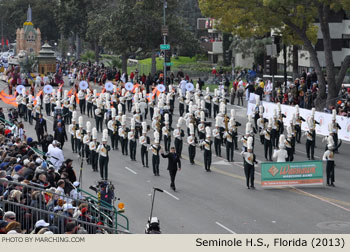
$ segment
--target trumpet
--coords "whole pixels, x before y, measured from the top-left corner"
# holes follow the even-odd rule
[[[229,118],[225,113],[224,122],[225,126],[225,130],[228,131],[228,124],[230,119]]]

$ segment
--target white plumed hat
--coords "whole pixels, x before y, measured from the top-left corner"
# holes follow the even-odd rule
[[[112,118],[116,117],[116,110],[113,106],[113,108],[111,108],[111,114]]]
[[[86,130],[89,134],[91,131],[91,125],[90,121],[87,121],[86,124]]]
[[[156,130],[154,133],[154,139],[155,143],[159,143],[159,134]]]
[[[208,125],[205,129],[206,133],[206,137],[209,138],[207,137],[211,137],[211,129]]]
[[[135,128],[135,122],[134,118],[131,118],[131,129],[134,130]]]
[[[146,122],[142,122],[142,133],[147,133],[147,123]]]
[[[281,134],[279,138],[279,148],[281,149],[285,148],[285,135],[283,134]]]
[[[179,117],[177,125],[177,127],[181,127],[183,121],[183,117]]]
[[[81,127],[82,129],[83,125],[83,116],[79,116],[79,127]]]
[[[108,140],[108,129],[104,129],[103,131],[102,138],[102,142],[107,142]]]
[[[336,111],[334,108],[332,111],[332,120],[336,120]]]
[[[164,116],[164,118],[165,124],[169,124],[169,115],[167,112]]]
[[[192,134],[190,135],[194,134],[194,126],[191,122],[189,125],[190,134]]]
[[[92,137],[94,140],[97,139],[97,129],[94,127],[92,130]]]
[[[77,116],[77,112],[75,111],[73,111],[72,116],[72,121],[76,122]]]

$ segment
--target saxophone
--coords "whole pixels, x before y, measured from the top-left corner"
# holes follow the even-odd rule
[[[161,130],[161,123],[159,119],[158,118],[156,125],[157,131],[160,132]]]
[[[112,127],[113,125],[113,133],[114,135],[117,130],[117,125],[116,121],[114,121]]]
[[[225,130],[228,131],[228,126],[229,120],[230,120],[226,114],[225,113],[224,122],[225,126]]]

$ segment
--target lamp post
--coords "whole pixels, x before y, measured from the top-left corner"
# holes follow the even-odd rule
[[[166,59],[165,61],[166,55],[165,57],[166,52],[164,49],[164,85],[166,86],[167,82],[166,84],[167,78],[167,74]],[[166,14],[167,2],[168,1],[164,0],[163,5],[163,25],[166,26]],[[164,46],[166,43],[166,35],[164,35],[163,38],[164,42],[163,40]]]
[[[69,65],[71,53],[69,51],[67,54],[68,59],[68,63]]]

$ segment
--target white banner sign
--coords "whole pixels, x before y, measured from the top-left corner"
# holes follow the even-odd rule
[[[321,112],[315,112],[315,120],[321,124],[316,125],[316,132],[318,135],[329,136],[328,125],[332,120],[332,114]],[[342,116],[337,115],[336,120],[341,128],[338,132],[338,138],[343,140],[350,141],[350,118]],[[286,116],[283,120],[285,126],[289,123],[292,117],[295,112],[295,107],[287,105],[281,105],[282,113]],[[262,105],[264,106],[264,118],[268,118],[273,117],[274,109],[278,110],[278,107],[276,103],[271,103],[262,101]],[[307,121],[312,114],[311,110],[299,108],[299,112],[301,117],[305,119],[305,122],[302,123],[302,130],[307,132],[308,128]],[[247,115],[254,115],[255,107],[255,102],[248,102]]]

